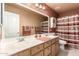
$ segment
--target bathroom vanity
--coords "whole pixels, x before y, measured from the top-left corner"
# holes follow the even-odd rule
[[[59,41],[57,36],[56,38],[52,38],[52,39],[47,41],[34,46],[30,48],[24,50],[16,53],[12,55],[17,56],[52,56],[50,55],[54,56],[58,54],[59,50]]]
[[[5,38],[2,39],[0,43],[0,55],[16,56],[54,56],[58,54],[59,50],[59,38],[57,36],[49,35],[48,34],[51,33],[49,32],[54,33],[50,31],[50,28],[53,28],[54,25],[52,24],[56,22],[53,22],[54,19],[52,18],[49,25],[49,21],[47,21],[51,18],[49,16],[45,15],[41,15],[38,13],[36,13],[30,10],[27,9],[29,8],[25,8],[24,7],[22,8],[21,8],[18,6],[13,4],[5,4],[4,12],[4,16],[5,16],[3,20],[3,26],[4,24],[3,30],[4,28],[3,33]],[[36,34],[44,34],[42,33],[47,33],[47,35],[49,36],[44,37],[44,36],[40,38],[39,39],[34,36]],[[26,10],[27,11],[25,11],[22,9],[24,8]],[[21,12],[16,12],[19,11]],[[26,16],[29,15],[31,16]],[[17,6],[17,8],[15,7]],[[20,37],[21,36],[23,37]]]
[[[59,38],[56,36],[49,37],[49,39],[47,41],[39,40],[38,39],[34,38],[34,36],[27,36],[27,37],[24,37],[24,41],[21,42],[17,42],[17,41],[13,43],[8,43],[8,45],[6,47],[3,51],[0,49],[0,53],[6,53],[6,55],[9,55],[9,56],[54,56],[57,55],[59,53]],[[12,39],[15,40],[15,38]],[[8,39],[6,39],[7,41]],[[10,39],[9,39],[10,40]],[[9,42],[10,42],[10,41]]]

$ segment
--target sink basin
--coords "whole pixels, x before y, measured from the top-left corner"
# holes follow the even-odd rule
[[[47,37],[50,39],[57,37],[57,36],[48,35]]]

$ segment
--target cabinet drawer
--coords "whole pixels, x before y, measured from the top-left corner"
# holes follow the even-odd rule
[[[41,45],[38,45],[34,47],[31,48],[31,55],[33,55],[37,53],[38,52],[43,49],[43,44],[39,44]]]
[[[35,55],[33,56],[43,56],[43,51],[39,52]]]
[[[48,41],[44,43],[44,48],[45,48],[51,45],[51,41]]]
[[[30,49],[28,49],[23,51],[22,51],[15,54],[13,55],[16,56],[30,56]]]
[[[44,49],[44,56],[48,56],[51,52],[51,47],[47,47],[49,48]]]

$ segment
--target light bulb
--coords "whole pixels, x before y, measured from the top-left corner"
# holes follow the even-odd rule
[[[37,3],[34,5],[38,7],[40,5]]]
[[[39,8],[42,8],[42,5],[40,5]]]
[[[44,5],[42,9],[45,9],[45,7]]]

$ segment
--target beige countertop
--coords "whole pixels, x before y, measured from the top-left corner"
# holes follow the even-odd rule
[[[3,39],[3,40],[0,44],[0,55],[8,55],[6,56],[11,55],[12,55],[23,50],[27,49],[40,44],[45,42],[47,41],[38,40],[38,39],[33,36],[35,35],[30,35],[32,36],[27,36],[23,37],[24,39],[24,41],[20,42],[18,41],[18,37],[13,38],[9,38]],[[50,40],[58,37],[56,36],[49,36],[49,39],[47,40]]]

